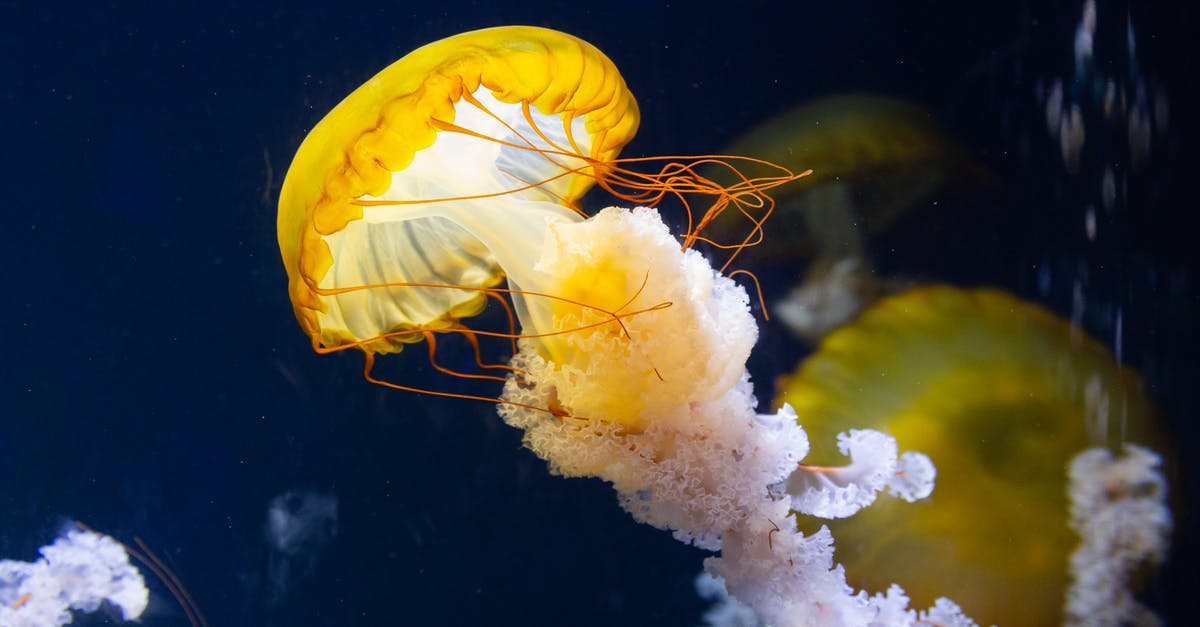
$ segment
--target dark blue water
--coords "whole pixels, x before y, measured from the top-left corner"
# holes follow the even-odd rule
[[[642,130],[625,155],[715,152],[751,125],[807,99],[849,89],[882,92],[916,100],[934,112],[1002,184],[983,200],[946,199],[873,245],[881,269],[964,284],[995,284],[1072,317],[1143,374],[1185,451],[1197,444],[1195,417],[1197,279],[1195,214],[1196,8],[1178,3],[1101,3],[1097,73],[1159,86],[1169,102],[1169,129],[1155,136],[1146,167],[1128,176],[1111,208],[1098,212],[1098,238],[1087,238],[1084,216],[1100,195],[1099,161],[1129,157],[1117,139],[1092,142],[1078,173],[1067,172],[1045,127],[1044,92],[1056,77],[1069,76],[1081,3],[811,3],[671,3],[626,1],[603,3],[291,3],[113,4],[0,2],[0,179],[5,198],[0,231],[0,330],[0,474],[3,478],[0,556],[30,560],[72,518],[123,539],[142,538],[179,574],[212,625],[518,624],[523,625],[695,624],[703,607],[691,586],[705,554],[631,520],[599,481],[553,478],[487,404],[401,394],[364,383],[358,356],[314,356],[293,318],[275,240],[275,211],[282,176],[306,131],[346,94],[389,63],[421,44],[470,29],[517,23],[552,27],[591,41],[613,59],[642,106]],[[264,537],[268,504],[282,493],[335,495],[338,514],[283,575]],[[1169,567],[1150,583],[1148,598],[1178,625],[1195,586],[1182,578],[1196,567],[1194,526],[1185,515]],[[750,365],[765,400],[773,377],[791,369],[806,350],[769,325]],[[153,600],[145,625],[186,625],[182,611],[158,581],[151,581]],[[1197,500],[1186,462],[1172,458],[1167,469],[1175,491]],[[799,268],[762,269],[768,293],[780,294]],[[417,385],[435,381],[423,356],[396,366]],[[1137,63],[1128,62],[1125,19],[1137,28]]]

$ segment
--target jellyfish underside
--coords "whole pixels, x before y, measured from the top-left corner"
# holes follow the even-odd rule
[[[546,116],[532,111],[526,119],[520,106],[502,103],[484,92],[456,109],[454,128],[467,129],[491,139],[452,130],[440,132],[431,148],[417,152],[406,169],[393,173],[390,187],[380,195],[366,195],[353,201],[362,208],[362,218],[325,237],[331,249],[349,255],[359,251],[385,251],[362,258],[360,263],[335,263],[318,288],[333,295],[331,306],[317,315],[321,329],[344,329],[357,345],[370,352],[392,352],[432,331],[465,331],[460,321],[479,312],[489,296],[502,293],[492,288],[507,277],[517,317],[527,327],[534,327],[546,314],[533,294],[545,291],[530,266],[529,250],[539,250],[546,224],[578,222],[579,214],[553,200],[565,194],[566,176],[545,181],[546,164],[555,163],[568,170],[583,168],[582,158],[549,154],[557,149],[542,137],[564,141],[541,130],[556,128]],[[340,344],[326,337],[325,344]]]

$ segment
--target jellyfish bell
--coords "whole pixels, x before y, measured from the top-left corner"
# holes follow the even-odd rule
[[[533,287],[522,282],[523,250],[540,249],[544,223],[578,221],[579,216],[570,208],[595,181],[585,171],[593,164],[611,161],[635,132],[639,117],[635,101],[612,63],[594,47],[569,35],[533,27],[504,27],[466,33],[423,46],[382,71],[336,106],[305,138],[284,180],[278,217],[279,244],[289,279],[289,292],[298,321],[317,346],[334,347],[353,344],[370,353],[396,352],[423,335],[404,331],[452,327],[484,307],[487,289],[500,283],[507,272],[512,289]],[[532,314],[518,298],[518,314],[525,320]]]
[[[640,121],[636,102],[610,59],[588,43],[554,30],[517,26],[468,32],[421,47],[382,71],[333,109],[304,140],[286,177],[280,199],[278,235],[296,317],[318,351],[360,348],[367,356],[368,379],[374,354],[399,352],[407,343],[428,340],[432,359],[437,333],[458,333],[477,346],[478,337],[523,338],[536,343],[543,356],[561,363],[587,358],[572,337],[584,333],[621,341],[632,340],[629,319],[666,310],[673,304],[655,292],[658,271],[626,246],[574,228],[587,218],[576,206],[582,195],[596,183],[620,198],[650,207],[666,197],[695,193],[711,197],[711,206],[694,221],[690,211],[684,249],[699,238],[700,230],[727,206],[770,205],[762,191],[800,177],[778,167],[767,176],[721,186],[695,173],[698,165],[667,158],[659,171],[645,174],[631,168],[654,158],[617,159],[618,153],[632,137]],[[463,320],[480,313],[491,298],[506,308],[512,302],[509,328],[492,331],[470,329]],[[662,378],[655,360],[645,355],[641,375]],[[564,246],[590,250],[583,259],[556,250]]]
[[[909,504],[886,498],[849,519],[824,521],[838,539],[837,560],[845,565],[852,586],[870,588],[895,580],[918,605],[946,594],[982,624],[1062,624],[1070,554],[1081,542],[1068,523],[1068,466],[1077,454],[1094,448],[1119,450],[1129,442],[1164,451],[1164,438],[1156,412],[1136,374],[1118,364],[1102,345],[1044,309],[994,289],[966,290],[934,285],[917,288],[882,299],[853,322],[831,333],[793,376],[780,381],[778,402],[792,404],[814,443],[825,442],[849,428],[874,428],[893,434],[901,447],[924,451],[938,468],[937,486],[929,500]],[[806,463],[838,464],[838,452],[816,443]]]

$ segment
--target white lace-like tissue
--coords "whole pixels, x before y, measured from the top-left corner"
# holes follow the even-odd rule
[[[148,592],[141,574],[130,562],[123,546],[113,538],[93,532],[73,529],[40,550],[42,557],[34,562],[0,560],[0,625],[7,627],[43,627],[65,625],[72,622],[72,610],[88,613],[98,610],[105,601],[117,609],[122,620],[129,621],[139,618],[148,605]]]
[[[897,585],[875,594],[853,590],[833,558],[833,539],[827,528],[806,537],[791,518],[793,509],[827,517],[851,515],[885,490],[907,500],[923,498],[932,491],[936,471],[928,458],[915,452],[898,455],[895,439],[877,431],[852,431],[839,437],[839,445],[851,462],[843,468],[803,466],[810,445],[800,420],[787,405],[774,414],[758,414],[745,362],[758,335],[745,290],[715,270],[696,250],[682,249],[654,210],[610,208],[583,222],[548,224],[542,259],[521,279],[547,293],[572,293],[567,286],[626,286],[627,295],[610,298],[625,311],[643,311],[616,324],[590,312],[557,314],[548,327],[522,328],[525,334],[550,340],[523,340],[499,410],[506,422],[524,431],[524,443],[561,475],[598,477],[612,483],[622,506],[640,521],[670,531],[679,539],[720,554],[705,560],[711,591],[723,587],[731,604],[722,615],[735,625],[754,619],[770,625],[912,625],[932,621],[945,625],[974,625],[952,602],[942,599],[925,613],[908,609],[908,599]],[[545,407],[562,407],[565,412],[538,411]]]

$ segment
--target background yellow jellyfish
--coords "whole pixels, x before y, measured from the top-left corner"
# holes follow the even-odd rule
[[[881,582],[897,581],[919,606],[943,594],[951,597],[981,624],[1024,625],[1061,624],[1069,554],[1081,541],[1068,527],[1067,464],[1074,455],[1091,446],[1118,448],[1126,442],[1161,445],[1154,410],[1134,372],[1117,365],[1102,345],[1043,309],[994,289],[963,290],[931,285],[883,299],[850,324],[831,333],[794,376],[780,380],[778,403],[791,403],[814,444],[809,464],[837,464],[842,458],[829,444],[839,432],[852,428],[877,428],[893,434],[900,446],[928,453],[939,471],[933,496],[913,504],[886,498],[850,519],[827,521],[838,540],[836,559],[846,566],[850,584],[874,590]]]
[[[750,154],[785,167],[814,167],[814,173],[806,185],[786,188],[776,197],[780,209],[768,225],[771,236],[749,253],[758,259],[791,260],[840,248],[854,251],[865,234],[859,234],[858,221],[875,234],[934,193],[950,184],[985,180],[988,176],[969,153],[942,128],[932,113],[916,103],[880,94],[844,93],[814,99],[773,117],[740,136],[725,151],[730,154]],[[720,220],[715,225],[717,233],[730,224]]]
[[[519,287],[520,252],[540,248],[544,222],[579,219],[570,207],[594,182],[588,163],[610,161],[635,132],[640,117],[634,100],[611,61],[591,45],[563,33],[532,27],[503,27],[465,33],[424,46],[391,65],[347,97],[316,126],[301,145],[284,181],[278,216],[279,245],[289,279],[289,292],[298,321],[317,346],[332,347],[357,345],[367,352],[394,352],[423,335],[410,331],[456,327],[459,319],[480,312],[488,296],[482,289],[497,285],[507,272],[511,287]],[[521,319],[529,315],[520,299],[514,299]]]

